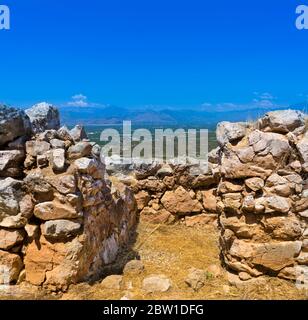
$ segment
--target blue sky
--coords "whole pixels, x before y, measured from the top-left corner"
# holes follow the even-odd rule
[[[44,100],[61,105],[77,104],[83,106],[108,104],[133,108],[147,106],[170,106],[174,107],[221,108],[274,104],[287,104],[306,100],[308,93],[308,30],[299,31],[295,27],[297,5],[308,4],[308,0],[223,0],[217,1],[195,0],[111,0],[63,0],[59,1],[43,0],[0,0],[0,4],[9,5],[11,10],[11,31],[0,30],[0,101],[15,105],[25,106]]]

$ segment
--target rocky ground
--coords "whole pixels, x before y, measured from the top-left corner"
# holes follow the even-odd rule
[[[121,257],[123,262],[138,256],[141,263],[130,263],[123,273],[120,269],[123,265],[118,265],[106,272],[113,273],[117,272],[118,276],[113,276],[92,284],[86,283],[71,286],[68,292],[60,295],[49,294],[35,287],[21,286],[17,291],[13,285],[9,292],[1,291],[0,299],[34,299],[127,299],[242,299],[308,299],[308,292],[297,289],[294,283],[277,278],[263,277],[255,281],[240,282],[236,280],[220,267],[219,250],[218,242],[219,234],[214,226],[204,226],[189,228],[181,224],[171,225],[154,225],[143,220],[139,225],[137,238],[132,251]],[[153,286],[151,278],[154,274],[160,277],[154,281],[157,285]],[[159,292],[159,291],[169,289],[165,292]],[[147,279],[145,285],[143,279]]]

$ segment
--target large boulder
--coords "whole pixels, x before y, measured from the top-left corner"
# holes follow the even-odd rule
[[[218,143],[222,146],[229,142],[231,142],[242,138],[245,136],[247,128],[247,124],[243,123],[233,123],[224,121],[217,124],[216,135]]]
[[[5,151],[0,151],[0,177],[19,177],[22,173],[22,164],[25,158],[24,151],[20,150],[3,150]]]
[[[167,191],[162,198],[161,201],[165,208],[170,212],[174,214],[183,215],[184,215],[192,213],[197,213],[202,212],[203,208],[201,204],[197,199],[193,199],[190,193],[181,186],[174,191]]]
[[[230,249],[230,255],[242,259],[242,262],[246,260],[248,264],[255,266],[260,266],[274,271],[278,271],[294,263],[294,259],[300,252],[302,243],[299,241],[286,241],[282,242],[262,243],[250,243],[246,241],[242,240],[235,240],[232,245]]]
[[[30,134],[30,122],[28,117],[23,111],[5,106],[0,104],[0,146],[4,145],[9,142],[10,142],[19,137]]]
[[[30,108],[25,111],[28,116],[30,119],[33,133],[40,133],[45,131],[46,130],[54,129],[57,130],[60,128],[60,123],[59,112],[57,108],[52,105],[45,102],[44,102],[37,104]]]
[[[77,142],[81,141],[85,139],[88,139],[86,132],[83,126],[79,125],[76,125],[74,128],[69,131],[69,133],[72,138],[75,142]]]
[[[268,112],[264,117],[259,120],[259,128],[268,131],[282,133],[287,133],[293,131],[297,128],[304,126],[305,122],[305,116],[302,112],[295,110],[280,110],[278,111]]]
[[[24,193],[23,188],[23,182],[10,178],[0,180],[0,227],[14,228],[18,228],[22,227],[26,225],[27,221],[32,215],[32,202],[30,197]]]
[[[0,284],[4,284],[7,285],[18,280],[18,277],[22,269],[23,265],[22,261],[19,255],[0,250]]]

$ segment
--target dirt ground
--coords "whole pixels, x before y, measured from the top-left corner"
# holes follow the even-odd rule
[[[259,283],[248,284],[238,287],[230,284],[226,272],[222,270],[222,274],[217,277],[210,277],[203,288],[196,292],[189,287],[185,282],[190,267],[206,270],[211,265],[220,265],[217,228],[210,226],[188,228],[183,225],[155,225],[141,221],[138,227],[136,240],[132,247],[133,255],[131,251],[122,255],[123,262],[133,258],[138,255],[146,268],[143,273],[135,275],[124,275],[123,289],[117,290],[104,289],[99,281],[93,284],[83,283],[71,286],[68,292],[62,295],[49,295],[41,291],[34,291],[24,285],[19,289],[12,289],[10,294],[0,294],[0,299],[16,298],[21,299],[82,299],[120,299],[124,297],[132,300],[137,299],[163,299],[167,300],[178,299],[274,299],[308,299],[308,292],[297,289],[294,283],[280,279],[266,277]],[[145,277],[154,274],[165,274],[172,282],[172,288],[166,293],[147,294],[142,289],[142,282]],[[121,274],[121,265],[119,265],[107,272]]]

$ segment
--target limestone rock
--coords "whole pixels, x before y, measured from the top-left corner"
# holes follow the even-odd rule
[[[167,191],[162,198],[161,201],[165,208],[170,212],[174,214],[183,215],[191,213],[196,213],[201,212],[203,208],[202,207],[201,203],[197,200],[196,199],[192,199],[191,196],[188,191],[187,191],[181,186],[174,191]]]
[[[45,178],[47,182],[55,188],[59,193],[64,194],[75,193],[77,192],[77,188],[75,176],[71,174],[63,174],[65,175],[49,176]]]
[[[66,141],[64,140],[73,141],[73,139],[68,128],[66,126],[62,126],[57,132],[57,134],[59,138],[60,139]]]
[[[50,145],[48,142],[44,141],[31,140],[26,142],[26,151],[29,156],[36,157],[39,155],[43,155],[47,153],[46,152],[50,150]]]
[[[165,292],[169,290],[171,288],[172,284],[170,280],[164,275],[151,275],[143,280],[142,287],[142,289],[148,293]]]
[[[15,228],[19,228],[23,226],[27,223],[27,219],[30,218],[32,211],[32,202],[25,194],[22,190],[23,184],[22,182],[11,178],[7,178],[0,181],[0,227]]]
[[[71,159],[76,159],[89,156],[91,155],[92,147],[92,146],[89,142],[85,142],[81,141],[72,146],[68,149],[68,158]]]
[[[245,259],[254,265],[258,265],[262,266],[271,270],[278,271],[294,263],[294,258],[299,254],[301,247],[302,242],[298,241],[292,241],[265,243],[250,243],[243,240],[235,240],[232,245],[230,250],[230,254],[237,257],[241,259]]]
[[[259,120],[259,125],[260,129],[264,129],[268,131],[276,132],[281,133],[287,133],[293,131],[297,128],[304,126],[305,122],[305,116],[302,112],[295,110],[278,110],[280,111],[275,111],[267,113],[264,117]]]
[[[0,177],[19,177],[22,173],[22,164],[25,158],[25,156],[24,151],[20,150],[3,150],[5,151],[0,150]]]
[[[79,218],[82,214],[78,207],[75,207],[68,203],[61,203],[60,201],[54,200],[55,201],[44,202],[37,204],[34,208],[34,215],[38,218],[42,220],[48,220],[69,219],[74,219]]]
[[[65,168],[65,150],[63,149],[53,149],[51,152],[50,157],[50,161],[52,168],[54,171],[55,172],[62,172]]]
[[[41,225],[41,230],[46,239],[59,240],[65,240],[71,237],[76,235],[79,231],[81,227],[81,225],[78,221],[62,220],[51,220],[53,221],[48,221]]]
[[[102,287],[106,289],[118,290],[122,290],[121,289],[123,285],[123,276],[119,275],[109,275],[111,276],[107,276],[101,283]]]
[[[22,270],[23,264],[21,259],[17,254],[13,254],[5,251],[0,250],[0,264],[1,268],[0,277],[0,284],[7,284],[18,281],[17,280],[21,270]]]
[[[306,173],[307,171],[308,173],[308,134],[306,131],[306,133],[302,139],[297,143],[297,148],[300,155],[301,156],[302,166]]]
[[[55,130],[59,129],[60,125],[59,112],[57,108],[56,108],[52,105],[45,102],[44,102],[37,104],[30,108],[25,111],[28,116],[29,117],[31,122],[32,130],[35,133],[39,133],[49,129],[55,129]]]
[[[139,260],[130,260],[125,266],[123,272],[125,274],[139,274],[143,272],[144,270],[144,264]]]
[[[225,122],[221,122],[217,125],[216,134],[217,139],[218,143],[222,146],[229,142],[231,142],[235,140],[237,140],[244,137],[246,133],[246,129],[247,127],[245,124],[241,123],[234,123],[223,121]]]
[[[197,291],[199,290],[205,285],[207,280],[209,276],[208,272],[206,271],[194,268],[191,268],[189,271],[187,278],[185,279],[185,283],[195,291]]]
[[[264,181],[260,178],[250,178],[245,180],[245,183],[249,189],[250,188],[253,191],[257,191],[262,189],[264,186]]]
[[[204,209],[209,212],[216,212],[217,210],[217,202],[216,193],[216,189],[209,189],[211,190],[201,191],[202,197],[202,201]]]
[[[0,229],[0,249],[3,250],[8,250],[10,249],[16,245],[21,244],[24,238],[24,233],[20,230]]]
[[[135,195],[135,197],[137,204],[138,210],[142,210],[145,206],[146,207],[150,200],[150,196],[149,193],[143,190],[139,192]]]
[[[50,142],[51,147],[54,149],[59,149],[59,148],[63,149],[65,148],[65,144],[62,140],[58,139],[51,139]]]
[[[88,139],[86,132],[83,126],[79,125],[76,125],[74,128],[69,131],[70,136],[72,137],[75,142],[78,142],[83,140],[84,139]]]
[[[30,130],[30,122],[28,118],[23,111],[5,106],[0,104],[0,146],[2,146],[9,142],[10,142],[19,137],[24,136],[29,134]]]

